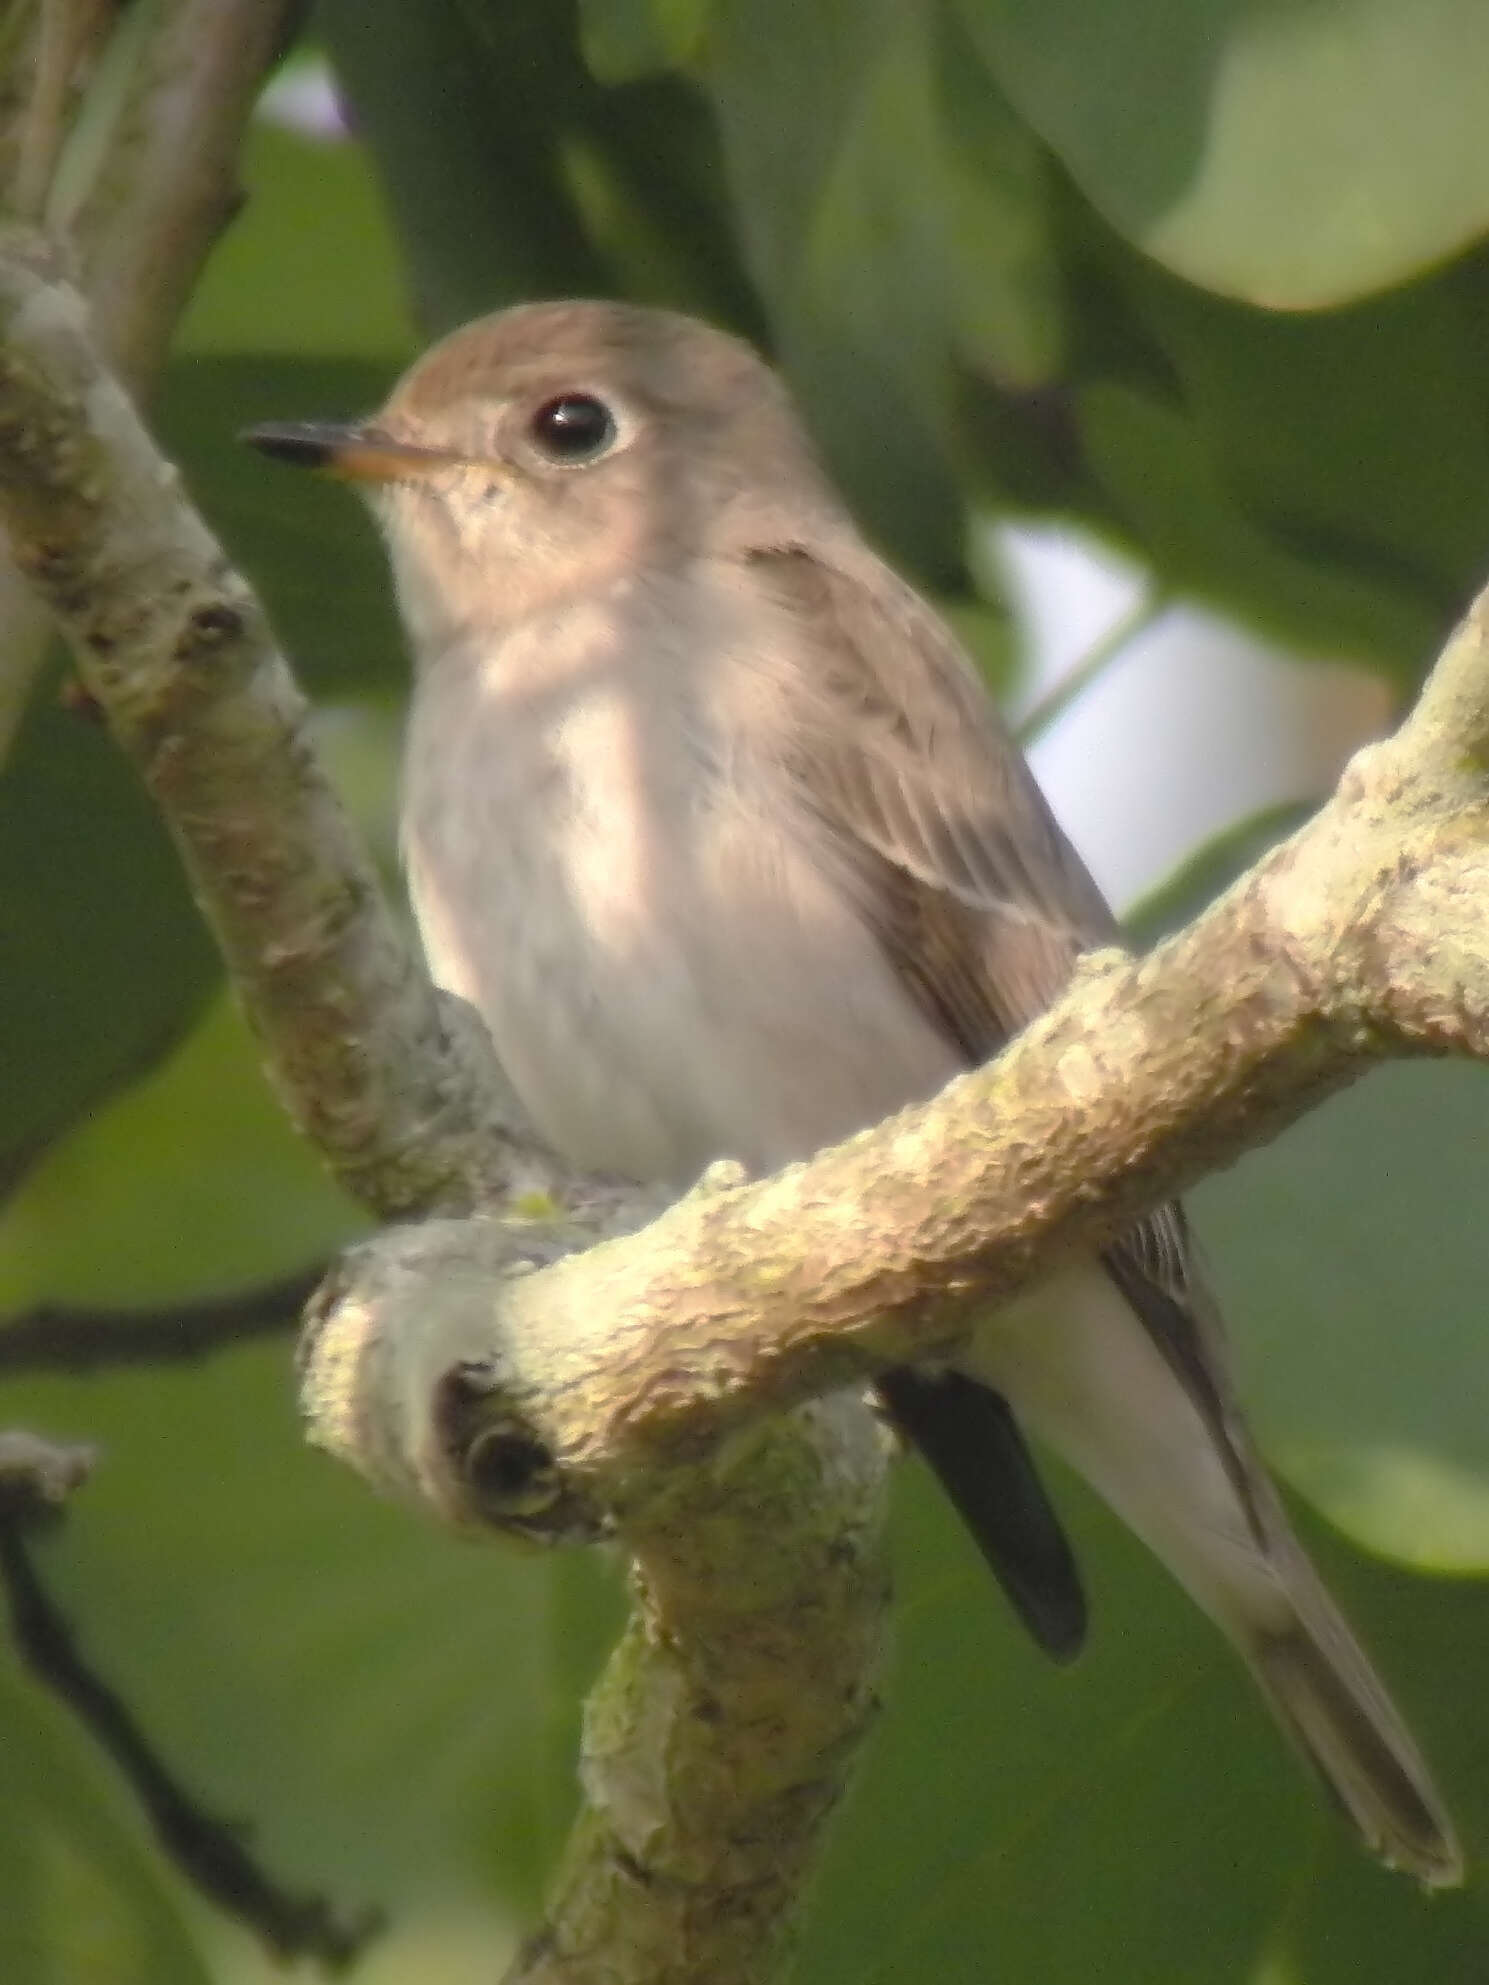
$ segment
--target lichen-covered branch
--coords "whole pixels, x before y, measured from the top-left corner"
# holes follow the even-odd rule
[[[937,1098],[769,1180],[690,1196],[642,1232],[495,1283],[484,1322],[442,1339],[440,1290],[477,1234],[445,1229],[437,1270],[421,1277],[418,1378],[364,1354],[382,1332],[381,1307],[361,1289],[386,1240],[348,1258],[341,1302],[328,1304],[308,1367],[312,1418],[324,1440],[372,1473],[452,1514],[466,1514],[468,1457],[433,1422],[442,1382],[481,1361],[495,1374],[492,1411],[511,1415],[549,1459],[565,1496],[623,1514],[650,1495],[658,1467],[752,1422],[766,1405],[787,1406],[880,1367],[949,1352],[972,1312],[1118,1232],[1139,1215],[1273,1135],[1330,1093],[1387,1057],[1489,1055],[1489,619],[1487,592],[1452,638],[1413,714],[1396,737],[1359,753],[1327,806],[1187,928],[1140,961],[1116,951],[1089,956],[1063,998],[988,1067],[955,1081]],[[542,1258],[533,1234],[511,1244],[528,1262]],[[479,1442],[479,1415],[462,1429]]]
[[[773,1976],[834,1809],[876,1708],[888,1590],[880,1550],[886,1440],[856,1392],[758,1423],[723,1451],[706,1439],[639,1482],[623,1510],[566,1483],[537,1433],[565,1369],[519,1329],[501,1345],[492,1334],[492,1287],[534,1259],[534,1232],[494,1220],[437,1220],[389,1231],[384,1245],[354,1254],[328,1285],[308,1378],[323,1439],[339,1423],[343,1447],[388,1488],[424,1488],[447,1518],[555,1542],[615,1534],[632,1560],[634,1616],[587,1706],[579,1769],[585,1804],[555,1884],[544,1930],[530,1942],[507,1985],[762,1985]],[[440,1290],[433,1360],[425,1358],[427,1301]],[[701,1205],[726,1188],[723,1175],[690,1196]]]
[[[306,1401],[316,1437],[389,1488],[413,1494],[448,1518],[557,1538],[612,1523],[637,1556],[640,1589],[692,1547],[689,1590],[720,1602],[765,1548],[795,1547],[797,1527],[763,1523],[723,1458],[762,1414],[871,1369],[948,1347],[967,1314],[1238,1154],[1386,1055],[1489,1052],[1489,595],[1454,637],[1404,731],[1356,758],[1328,807],[1186,931],[1140,963],[1112,953],[1089,960],[1065,999],[989,1068],[962,1079],[936,1100],[770,1181],[695,1193],[642,1233],[577,1254],[495,1223],[441,1222],[358,1249],[324,1298],[306,1347]],[[667,1771],[651,1775],[646,1855],[624,1846],[603,1776],[587,1749],[588,1806],[525,1981],[754,1979],[768,1973],[792,1892],[773,1891],[765,1920],[731,1917],[718,1869],[695,1861],[684,1884],[674,1878],[678,1843],[728,1841],[742,1814],[731,1800],[700,1810],[690,1786],[713,1787],[710,1744],[741,1728],[750,1685],[723,1664],[715,1688],[717,1727],[693,1707],[690,1690],[668,1697]],[[624,1691],[636,1645],[664,1669],[672,1650],[711,1643],[706,1619],[680,1625],[654,1604],[655,1642],[638,1623],[596,1702],[618,1697],[625,1738],[601,1754],[633,1771],[657,1752],[658,1722]],[[794,1769],[820,1789],[816,1756],[843,1758],[826,1722],[802,1724]],[[717,1937],[690,1943],[657,1896],[717,1929]],[[699,1530],[696,1513],[723,1500],[744,1527]],[[783,1668],[810,1661],[811,1636],[777,1647]]]
[[[680,1469],[648,1520],[626,1527],[636,1604],[630,1624],[587,1705],[581,1751],[584,1810],[553,1888],[546,1925],[508,1979],[511,1985],[554,1985],[632,1979],[652,1985],[761,1985],[774,1976],[833,1812],[876,1709],[888,1594],[882,1556],[884,1448],[876,1425],[858,1399],[839,1397],[775,1422],[724,1464]]]
[[[83,679],[162,808],[203,909],[215,929],[286,1105],[351,1190],[384,1215],[479,1204],[535,1170],[493,1127],[503,1102],[489,1054],[449,1017],[392,925],[370,866],[310,746],[306,705],[275,645],[261,609],[179,489],[119,384],[100,363],[82,304],[45,237],[15,225],[0,232],[0,513],[18,562],[68,635]]]
[[[296,0],[163,0],[138,56],[114,126],[74,188],[71,211],[51,211],[51,224],[67,228],[96,346],[134,395],[143,400],[153,385],[181,310],[237,198],[237,161],[250,109],[294,13]],[[14,0],[0,27],[0,184],[9,210],[28,221],[59,207],[54,182],[72,101],[87,97],[89,59],[96,55],[118,10],[101,0]],[[51,618],[0,548],[0,762],[4,759],[51,636]]]
[[[143,44],[106,146],[79,199],[64,212],[48,211],[51,226],[65,228],[79,256],[80,274],[101,348],[127,386],[138,396],[159,370],[172,333],[208,253],[239,206],[238,160],[248,117],[266,75],[290,34],[301,0],[167,0]]]

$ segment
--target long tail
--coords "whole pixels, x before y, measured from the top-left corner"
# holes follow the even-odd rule
[[[1377,1856],[1432,1887],[1454,1885],[1463,1879],[1462,1851],[1422,1758],[1383,1685],[1292,1534],[1284,1509],[1237,1418],[1218,1431],[1128,1301],[1104,1274],[1074,1269],[1001,1312],[979,1334],[967,1369],[1008,1398],[1020,1420],[1066,1456],[1156,1553],[1245,1657],[1276,1717]]]
[[[1258,1628],[1234,1619],[1218,1618],[1249,1663],[1278,1721],[1359,1831],[1367,1847],[1387,1865],[1411,1874],[1431,1888],[1460,1884],[1465,1869],[1459,1843],[1418,1748],[1364,1652],[1277,1510],[1269,1555],[1293,1614],[1289,1623]]]

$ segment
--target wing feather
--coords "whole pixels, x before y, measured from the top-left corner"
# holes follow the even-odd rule
[[[873,554],[850,547],[840,564],[802,546],[755,551],[753,572],[809,630],[808,652],[829,657],[803,710],[794,704],[788,764],[800,797],[821,823],[825,846],[892,965],[917,1003],[974,1064],[988,1059],[1058,997],[1081,951],[1120,940],[1114,917],[1060,827],[959,644],[938,617]],[[1265,1538],[1255,1463],[1228,1385],[1217,1311],[1206,1290],[1182,1210],[1172,1203],[1135,1226],[1104,1251],[1104,1263],[1206,1420],[1259,1539]]]

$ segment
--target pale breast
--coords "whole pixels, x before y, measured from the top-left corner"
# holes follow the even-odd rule
[[[418,685],[406,762],[404,849],[412,900],[434,977],[481,1010],[509,1076],[544,1135],[574,1163],[685,1184],[712,1158],[729,1154],[767,1171],[936,1090],[958,1067],[954,1052],[911,1005],[855,911],[812,860],[809,829],[782,810],[782,796],[739,731],[738,700],[714,693],[741,652],[729,602],[703,626],[650,599],[651,641],[615,606],[571,611],[538,649],[446,658]]]

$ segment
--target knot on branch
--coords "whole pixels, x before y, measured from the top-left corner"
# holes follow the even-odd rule
[[[474,1218],[438,1220],[389,1230],[347,1251],[308,1304],[301,1353],[302,1400],[313,1440],[389,1492],[428,1503],[448,1521],[479,1524],[545,1542],[594,1540],[607,1529],[607,1517],[563,1459],[564,1436],[554,1431],[546,1374],[532,1371],[533,1348],[507,1327],[505,1293],[543,1258],[551,1258],[573,1243],[534,1223]]]
[[[19,1428],[0,1431],[0,1525],[33,1526],[59,1515],[74,1491],[89,1479],[99,1458],[92,1444],[54,1441]]]
[[[431,1406],[434,1434],[449,1467],[461,1478],[472,1512],[494,1527],[543,1543],[596,1541],[609,1527],[596,1510],[566,1484],[564,1472],[548,1442],[523,1415],[504,1409],[506,1394],[501,1370],[486,1360],[463,1363],[437,1380]]]

